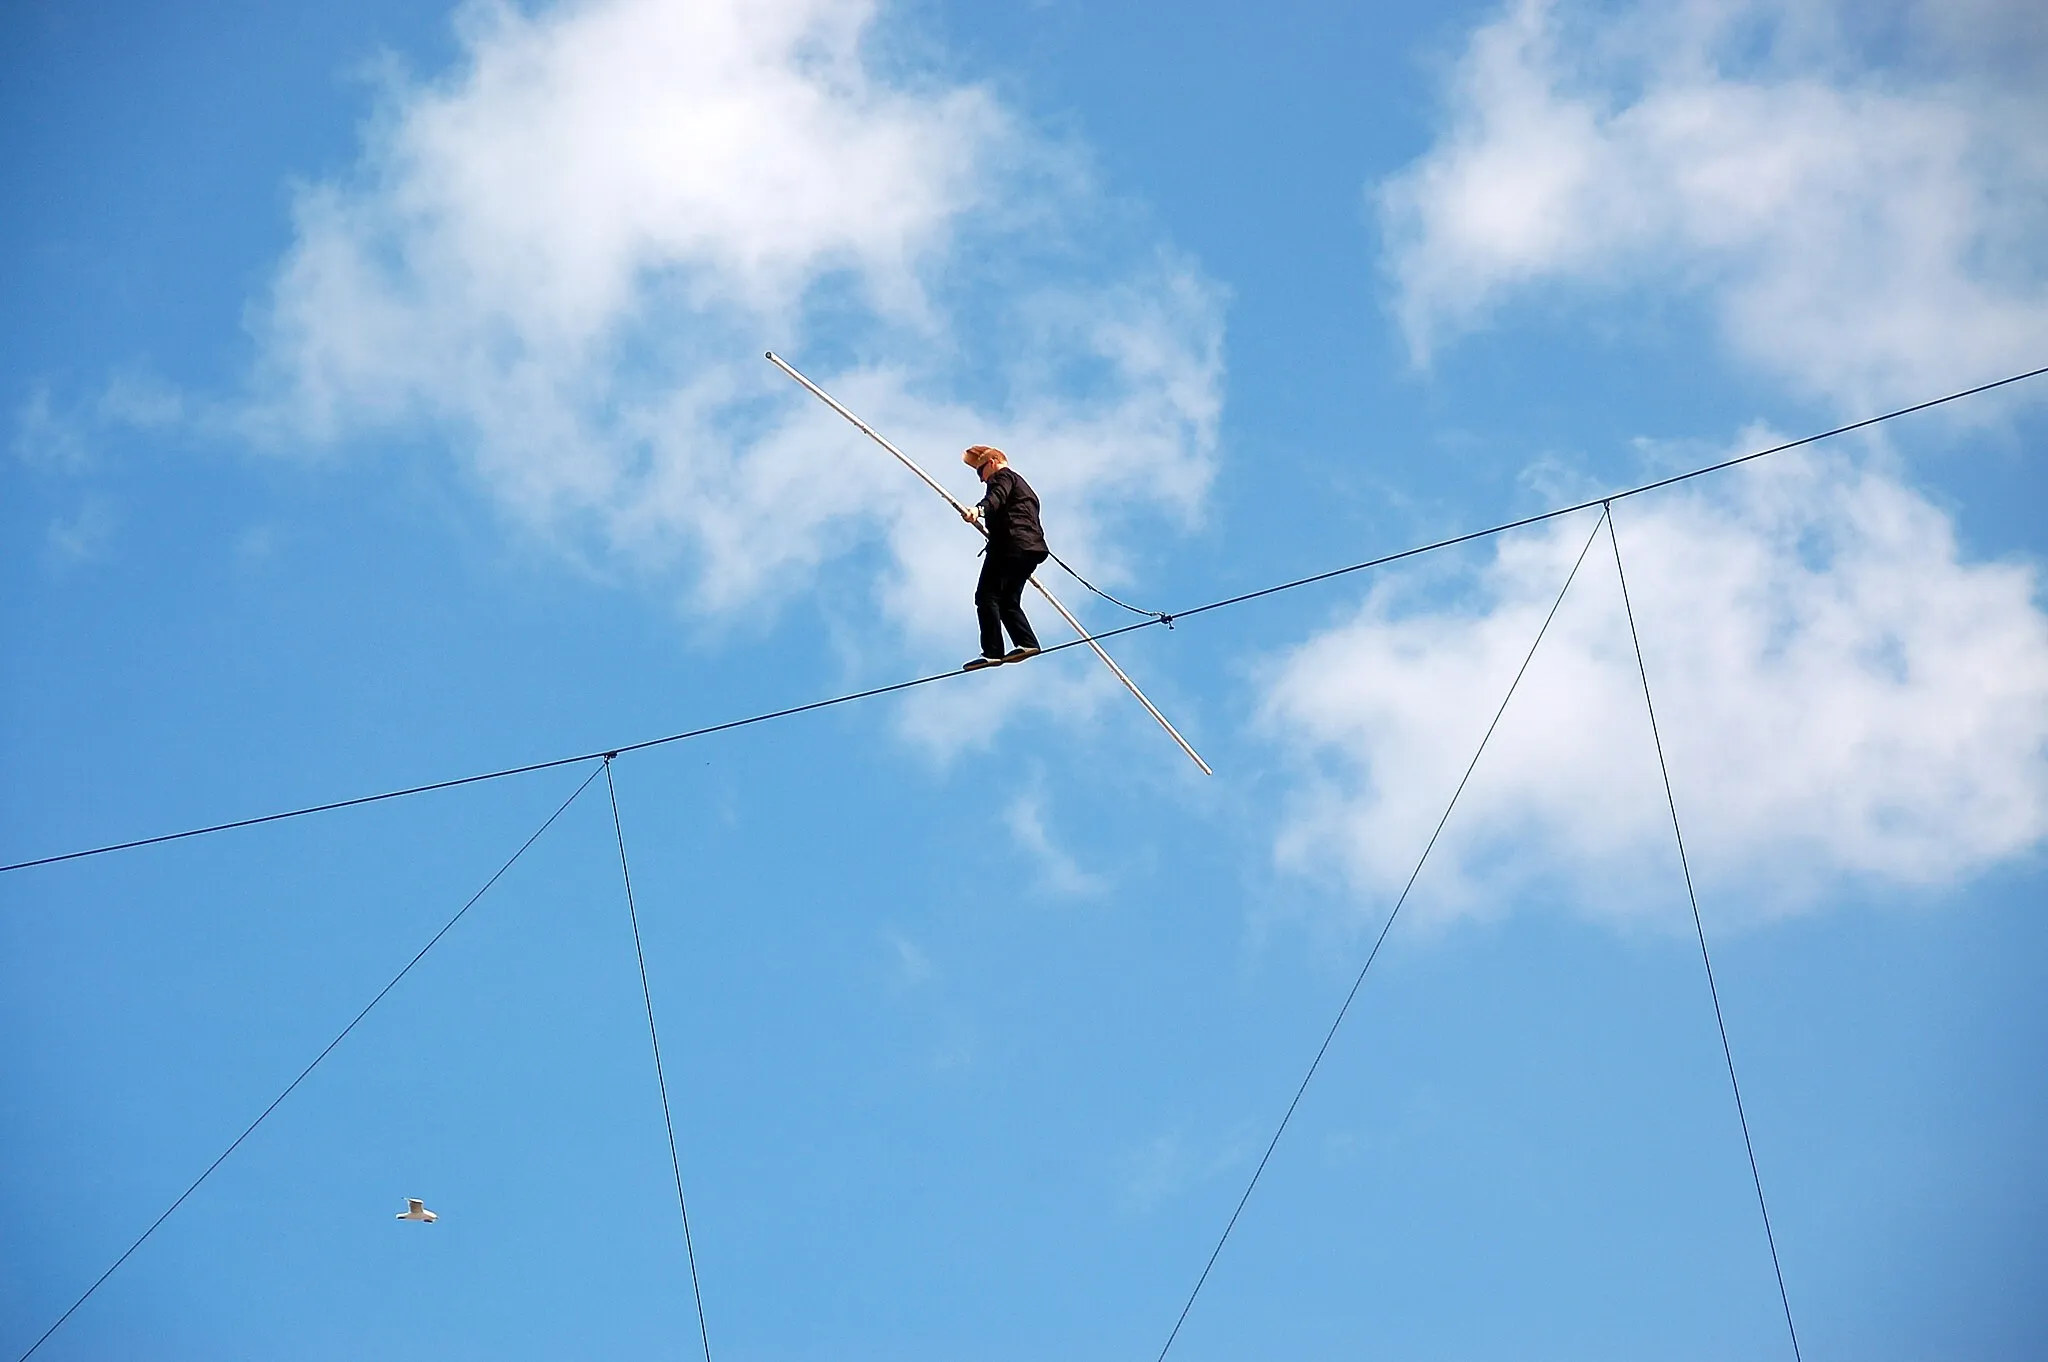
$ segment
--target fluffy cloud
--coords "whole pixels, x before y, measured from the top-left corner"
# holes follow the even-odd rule
[[[90,447],[76,419],[60,414],[54,409],[47,384],[38,384],[16,410],[11,448],[16,459],[33,468],[53,470],[74,471],[86,465],[90,458]]]
[[[2048,834],[2048,625],[2030,567],[1962,561],[1947,516],[1898,481],[1820,458],[1790,457],[1748,470],[1712,491],[1672,491],[1617,507],[1618,533],[1703,907],[1729,921],[1772,916],[1820,902],[1846,882],[1941,886],[2036,845]],[[1587,518],[1503,542],[1447,605],[1422,575],[1378,584],[1355,617],[1287,655],[1272,675],[1266,719],[1296,750],[1307,776],[1280,843],[1284,860],[1303,868],[1335,867],[1382,904],[1404,881],[1594,522]],[[1681,903],[1668,821],[1616,576],[1604,536],[1595,545],[1456,812],[1417,893],[1437,914],[1485,913],[1531,889],[1606,916],[1666,915]]]
[[[1401,322],[1418,358],[1517,293],[1542,283],[1672,286],[1704,297],[1736,352],[1773,373],[1860,411],[1901,393],[1924,393],[2029,367],[2048,354],[2048,143],[2048,29],[2039,6],[2018,0],[1848,6],[1821,0],[1659,0],[1622,12],[1566,0],[1512,0],[1500,18],[1477,29],[1449,82],[1446,127],[1434,147],[1377,190]],[[1890,37],[1892,60],[1882,67],[1861,55]]]
[[[1117,576],[1109,532],[1129,514],[1195,515],[1209,476],[1222,379],[1219,294],[1158,243],[1139,239],[1091,192],[1082,156],[1034,135],[988,92],[889,62],[873,5],[859,0],[588,0],[530,14],[506,4],[473,3],[459,14],[464,60],[435,81],[391,80],[352,174],[298,192],[295,243],[253,317],[263,359],[245,430],[281,447],[410,434],[450,444],[513,515],[580,552],[680,583],[694,608],[726,612],[804,589],[821,563],[870,544],[887,549],[880,605],[914,638],[962,637],[971,543],[927,493],[759,358],[770,345],[812,368],[815,377],[967,493],[974,482],[952,459],[972,441],[1012,446],[1055,508],[1055,534]],[[1163,471],[1182,499],[1160,506],[1142,494]]]
[[[1040,882],[1046,890],[1064,897],[1090,897],[1100,895],[1107,886],[1102,877],[1087,870],[1057,842],[1047,822],[1043,791],[1033,790],[1012,800],[1005,813],[1005,822],[1015,841],[1036,865]]]
[[[2048,350],[2048,156],[2030,130],[2048,122],[2048,32],[2037,7],[2002,2],[1848,7],[1831,0],[1665,0],[1616,10],[1567,0],[1514,0],[1474,34],[1450,76],[1447,125],[1432,149],[1377,190],[1398,314],[1418,358],[1510,299],[1544,286],[1677,291],[1703,300],[1737,354],[1799,387],[1856,410],[2029,366]],[[1680,805],[1711,910],[1751,918],[1796,910],[1855,882],[1938,887],[2037,845],[2048,830],[2048,630],[2029,568],[1962,561],[1947,516],[1891,477],[1842,460],[1799,457],[1744,471],[1721,487],[1664,493],[1621,507],[1620,526]],[[1376,589],[1356,618],[1309,641],[1274,669],[1267,716],[1312,773],[1282,837],[1282,855],[1301,866],[1333,864],[1374,896],[1399,889],[1590,525],[1505,542],[1447,606],[1417,578]],[[1675,882],[1666,815],[1612,564],[1597,545],[1459,808],[1427,882],[1438,912],[1476,912],[1532,889],[1618,916],[1668,908]]]

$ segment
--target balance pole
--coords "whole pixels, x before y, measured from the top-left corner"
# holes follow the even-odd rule
[[[1213,770],[1095,639],[1051,592],[1034,576],[1030,582],[1205,775],[1213,775]],[[888,452],[964,517],[969,509],[898,448],[848,409],[771,350],[764,356],[771,362]],[[977,530],[986,535],[986,528],[972,521]]]

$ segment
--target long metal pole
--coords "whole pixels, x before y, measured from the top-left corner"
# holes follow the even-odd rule
[[[1206,776],[1214,772],[1197,752],[1061,602],[1034,576],[1030,582]],[[800,372],[770,350],[766,358],[888,452],[964,517],[969,509],[897,447]],[[974,521],[977,529],[985,535],[987,530]]]

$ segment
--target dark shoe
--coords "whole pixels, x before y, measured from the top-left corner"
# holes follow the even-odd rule
[[[1021,646],[1013,649],[999,660],[1004,663],[1011,663],[1020,662],[1038,654],[1042,650],[1035,646]]]
[[[982,669],[999,665],[1004,662],[1006,658],[998,657],[979,656],[966,662],[961,670],[970,671]]]

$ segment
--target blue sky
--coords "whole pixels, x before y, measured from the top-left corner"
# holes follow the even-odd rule
[[[2030,5],[1730,1],[1383,7],[765,3],[140,7],[28,2],[0,17],[4,624],[0,860],[26,858],[606,747],[953,667],[972,650],[973,540],[926,491],[758,358],[782,352],[967,495],[959,447],[999,443],[1042,491],[1054,547],[1128,600],[1170,611],[1594,495],[2048,363],[2048,167],[2039,150],[2048,31]],[[1113,651],[1218,771],[1204,779],[1083,652],[620,758],[615,768],[714,1353],[722,1358],[1154,1357],[1588,532],[1583,516],[1117,639]],[[1792,1310],[1806,1356],[2036,1358],[2043,1350],[2048,718],[2043,379],[1616,507],[1616,524]],[[1605,542],[1597,542],[1171,1353],[1174,1357],[1746,1358],[1790,1354]],[[334,1054],[38,1352],[37,1357],[556,1357],[695,1350],[695,1323],[610,816],[600,778]],[[0,876],[0,1347],[25,1350],[589,774],[572,768]],[[1097,628],[1123,619],[1056,575],[1048,581]],[[393,1222],[406,1195],[441,1213],[432,1228]]]

